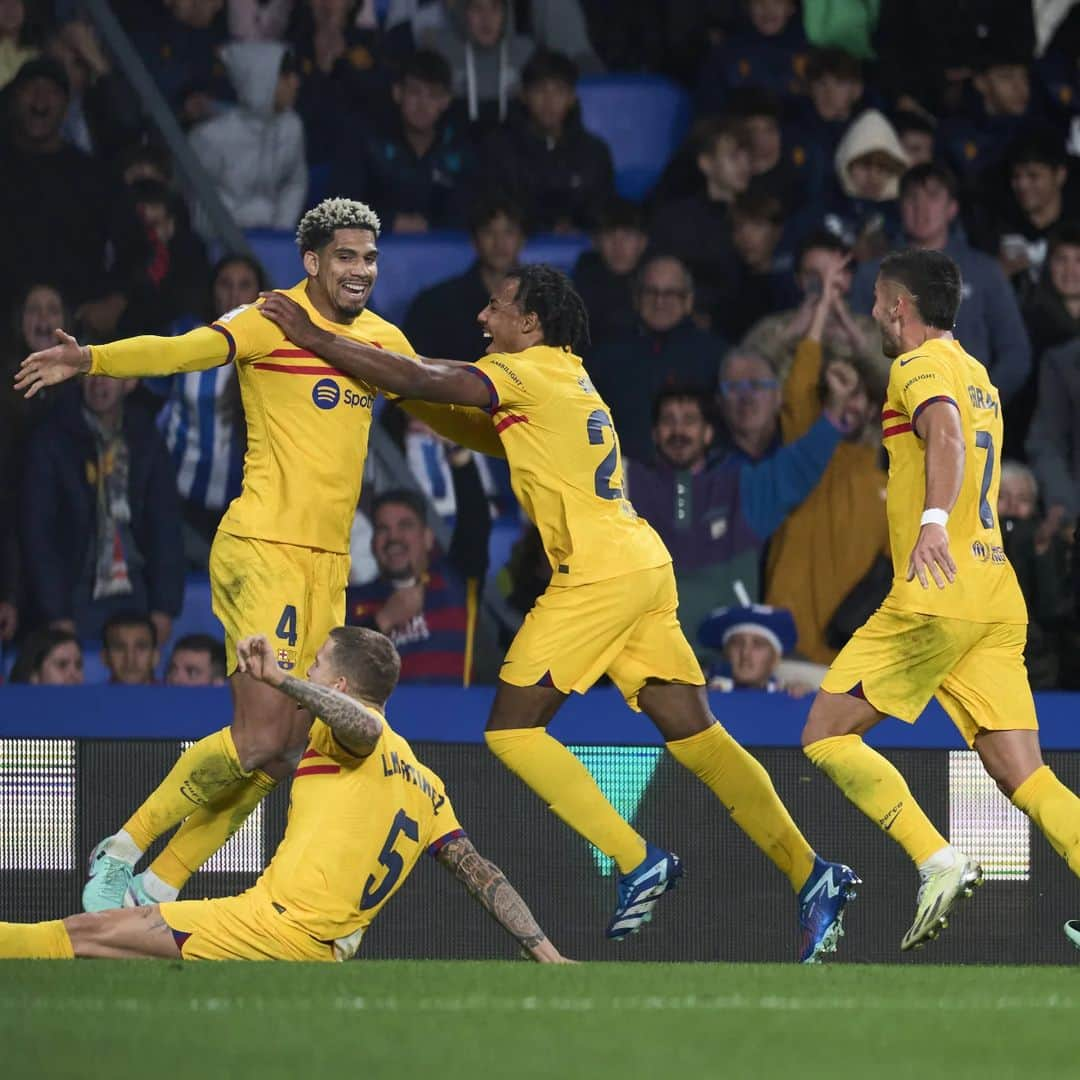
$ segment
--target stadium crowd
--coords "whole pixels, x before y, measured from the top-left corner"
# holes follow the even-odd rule
[[[1026,658],[1034,688],[1080,689],[1080,580],[1075,537],[1080,498],[1080,13],[1076,3],[775,0],[117,0],[112,5],[228,211],[242,229],[293,230],[302,211],[325,193],[368,202],[392,235],[465,230],[476,254],[468,269],[415,294],[401,327],[419,353],[469,362],[487,345],[474,318],[535,235],[581,236],[590,242],[572,270],[592,325],[585,366],[618,427],[629,497],[672,550],[681,598],[680,619],[717,688],[753,687],[802,693],[886,594],[891,583],[880,414],[889,369],[870,313],[877,264],[887,251],[908,245],[949,252],[964,274],[957,338],[990,371],[1005,413],[1005,449],[997,514],[1031,614]],[[1,343],[0,637],[12,682],[81,683],[85,651],[115,683],[205,685],[224,681],[223,645],[182,622],[219,518],[239,490],[246,432],[232,368],[137,381],[90,378],[23,401],[10,379],[25,354],[51,345],[60,326],[88,344],[136,334],[178,334],[255,300],[269,279],[248,254],[223,254],[208,212],[179,184],[177,166],[94,26],[73,0],[0,0],[0,294],[12,301]],[[353,532],[348,621],[387,633],[402,653],[404,681],[492,682],[511,633],[552,575],[536,531],[519,515],[502,466],[444,441],[391,405],[378,418],[413,472],[413,490],[370,465]],[[621,197],[610,147],[584,126],[576,88],[582,73],[658,73],[683,86],[694,106],[689,132],[643,200]],[[493,565],[491,535],[519,532]]]

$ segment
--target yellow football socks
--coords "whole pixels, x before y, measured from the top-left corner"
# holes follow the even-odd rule
[[[261,770],[256,770],[213,800],[190,815],[148,869],[166,884],[179,891],[199,868],[231,838],[261,801],[276,785],[277,781]]]
[[[798,891],[808,879],[814,864],[814,853],[778,796],[767,772],[761,764],[732,738],[719,723],[714,723],[705,730],[687,738],[667,743],[667,748],[676,759],[708,786],[728,810],[735,822],[788,878],[794,890]]]
[[[500,760],[546,802],[557,816],[615,861],[621,873],[627,873],[644,861],[646,850],[645,841],[618,813],[605,797],[584,765],[563,745],[539,727],[485,732],[486,744]]]
[[[935,853],[948,846],[948,842],[936,829],[916,802],[902,776],[886,758],[865,744],[860,736],[852,734],[821,739],[803,748],[806,756],[829,776],[852,802],[905,850],[917,866],[921,865]]]
[[[155,840],[229,787],[245,777],[230,729],[227,727],[200,740],[183,752],[168,775],[122,828],[144,852]]]
[[[29,924],[20,924],[0,922],[0,959],[74,959],[74,953],[70,938],[61,920]]]
[[[1050,768],[1045,765],[1038,769],[1016,789],[1012,797],[1013,804],[1027,815],[1037,825],[1054,849],[1063,857],[1074,874],[1080,875],[1080,798],[1058,780]]]

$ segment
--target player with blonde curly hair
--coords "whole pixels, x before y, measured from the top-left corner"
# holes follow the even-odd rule
[[[193,872],[227,841],[280,778],[290,773],[306,742],[312,716],[269,687],[235,668],[236,644],[246,637],[265,634],[275,645],[277,662],[287,670],[306,670],[331,628],[344,622],[344,592],[350,567],[349,536],[362,479],[377,388],[347,375],[289,340],[278,327],[258,314],[259,302],[223,314],[210,325],[173,338],[142,336],[103,345],[84,346],[59,329],[57,345],[27,357],[16,376],[16,387],[28,395],[82,373],[122,378],[165,375],[235,364],[248,431],[242,491],[223,516],[212,548],[209,567],[214,612],[225,626],[234,708],[231,725],[200,740],[184,752],[166,778],[116,834],[103,840],[93,851],[83,901],[87,911],[173,900]],[[415,355],[400,329],[366,309],[377,278],[379,218],[366,204],[330,197],[303,215],[296,236],[307,277],[285,292],[320,327],[362,343]],[[479,410],[425,410],[423,418],[460,443],[488,453],[503,453],[489,417]],[[182,821],[183,825],[148,870],[134,878],[134,866],[154,840]]]

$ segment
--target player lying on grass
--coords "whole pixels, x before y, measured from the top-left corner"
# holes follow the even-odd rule
[[[820,860],[795,825],[762,766],[731,738],[710,712],[701,669],[679,625],[672,558],[656,532],[637,515],[624,493],[620,453],[609,410],[592,385],[575,348],[588,342],[585,307],[565,275],[549,267],[530,266],[511,271],[478,317],[492,344],[476,364],[408,357],[363,345],[314,325],[304,310],[285,294],[269,293],[260,312],[299,346],[329,360],[339,370],[407,399],[489,408],[509,462],[513,491],[540,532],[552,570],[552,583],[526,618],[504,660],[486,735],[489,748],[575,830],[614,860],[620,871],[617,906],[606,933],[615,940],[637,931],[683,872],[677,856],[648,844],[615,810],[579,759],[544,730],[570,692],[584,693],[606,671],[632,707],[645,712],[663,734],[674,757],[709,786],[744,831],[788,879],[798,898],[801,961],[812,961],[836,947],[844,908],[858,879],[848,867]],[[830,386],[826,414],[838,417],[854,384]]]
[[[208,563],[214,611],[225,627],[234,713],[230,726],[201,739],[186,750],[159,786],[118,831],[95,847],[82,903],[88,912],[118,907],[127,899],[145,903],[175,899],[190,875],[220,848],[280,778],[289,774],[307,739],[311,715],[234,667],[237,641],[273,626],[280,662],[306,671],[329,629],[344,622],[350,535],[364,470],[375,399],[374,388],[345,377],[288,340],[250,304],[223,314],[210,325],[173,338],[145,336],[88,347],[59,330],[57,345],[26,357],[15,378],[15,388],[28,396],[82,373],[127,377],[199,371],[234,364],[244,409],[247,439],[242,492],[223,515]],[[411,346],[399,329],[366,309],[378,276],[379,219],[365,204],[338,198],[325,200],[302,217],[296,235],[306,277],[288,292],[316,322],[337,332],[411,354]],[[440,408],[418,413],[436,429],[475,449],[502,454],[489,419],[480,412]],[[132,868],[153,841],[183,822],[151,867],[133,880]]]
[[[287,829],[274,857],[254,886],[240,896],[111,910],[35,924],[0,923],[0,958],[161,958],[331,961],[347,959],[356,953],[366,928],[408,875],[425,849],[453,873],[535,961],[563,962],[522,899],[499,870],[477,852],[459,824],[440,778],[418,762],[408,743],[385,722],[384,707],[398,679],[400,660],[391,641],[375,631],[339,626],[319,649],[305,682],[279,669],[272,644],[262,635],[238,642],[238,669],[316,715],[307,749],[294,775]]]

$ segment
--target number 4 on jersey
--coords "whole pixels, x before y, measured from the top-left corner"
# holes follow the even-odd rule
[[[287,641],[290,646],[295,646],[297,641],[297,611],[295,605],[286,605],[283,609],[275,631],[277,638]]]

